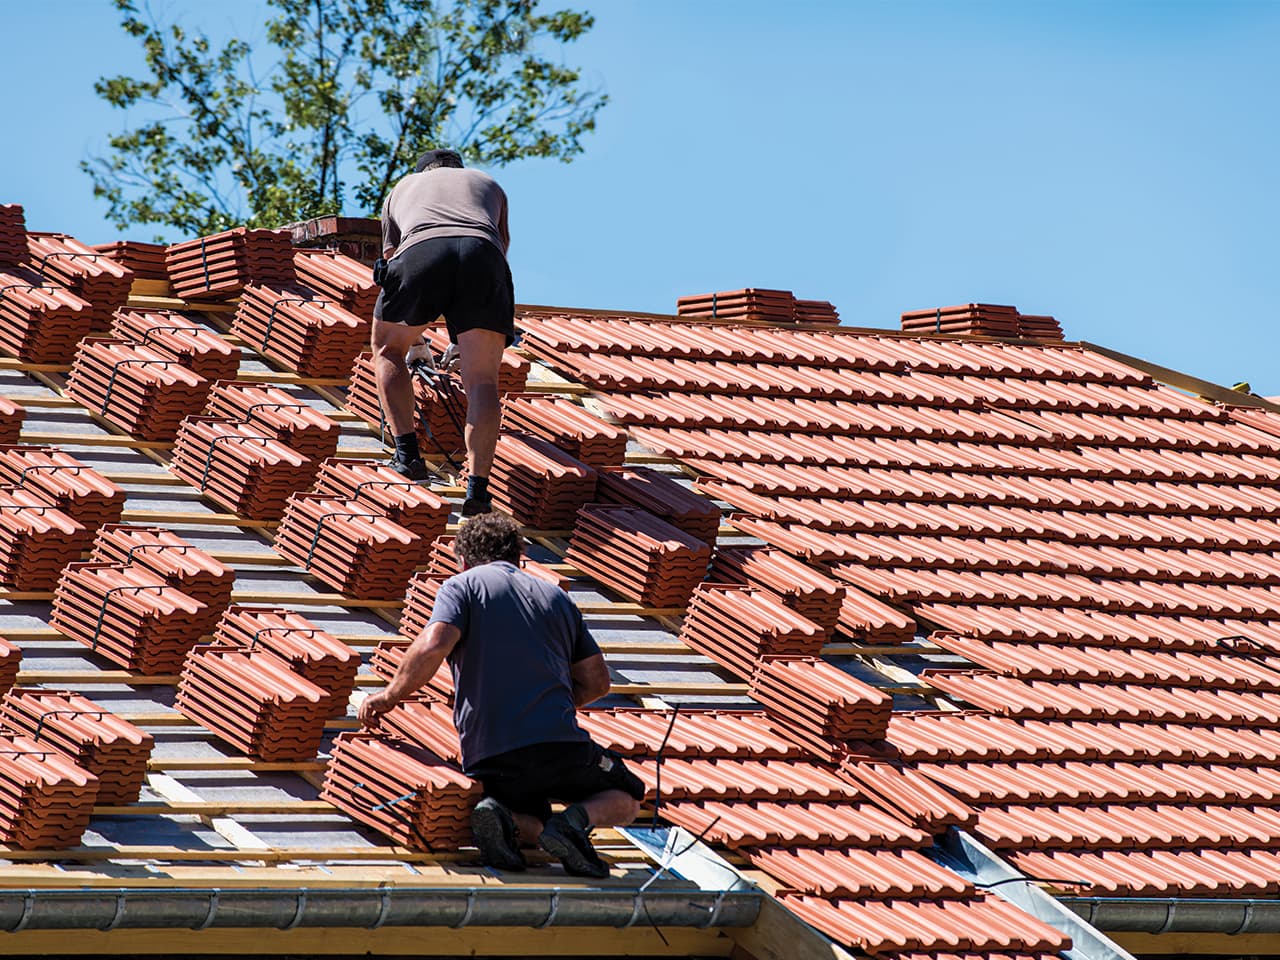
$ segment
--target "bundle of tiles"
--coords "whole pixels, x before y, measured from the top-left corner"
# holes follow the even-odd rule
[[[967,304],[905,312],[901,314],[901,329],[906,332],[1013,338],[1018,336],[1018,311],[1015,306],[971,303]]]
[[[0,584],[20,591],[47,591],[53,588],[66,564],[79,559],[87,548],[93,533],[35,493],[17,488],[0,488]]]
[[[677,301],[677,314],[681,316],[692,316],[751,322],[794,323],[796,319],[796,300],[791,291],[759,288],[746,288],[741,290],[725,291],[680,297]]]
[[[597,472],[546,441],[525,434],[507,433],[499,436],[489,477],[489,488],[495,504],[508,513],[521,525],[541,530],[571,529],[578,510],[593,498],[597,480]]]
[[[860,751],[853,750],[841,758],[837,772],[840,777],[885,810],[898,813],[909,822],[933,835],[943,832],[950,826],[970,828],[977,823],[978,813],[943,785],[935,782],[920,771],[876,750]]]
[[[628,438],[625,430],[612,426],[568,398],[541,394],[509,394],[503,398],[502,429],[510,431],[522,432],[549,442],[583,463],[596,469],[621,465],[625,457]]]
[[[829,639],[839,621],[846,590],[844,585],[781,550],[767,547],[722,547],[717,549],[708,579],[712,582],[730,584],[747,584],[775,592],[787,606],[823,629],[825,638]]]
[[[833,304],[828,301],[804,299],[796,298],[795,303],[795,318],[797,323],[804,324],[815,324],[832,326],[840,324],[839,315]]]
[[[165,266],[167,246],[163,244],[134,241],[115,241],[109,243],[93,245],[93,250],[109,257],[131,271],[137,279],[163,281],[167,284],[169,277]]]
[[[55,589],[50,625],[69,637],[127,669],[149,677],[178,672],[188,651],[202,636],[201,624],[206,621],[204,605],[140,566],[98,563],[71,563],[65,569]]]
[[[453,720],[452,709],[446,701],[436,697],[429,691],[423,696],[418,696],[404,701],[380,717],[378,729],[389,731],[394,735],[418,746],[424,747],[450,763],[461,763],[461,750],[459,736]]]
[[[408,481],[387,465],[368,461],[331,458],[322,463],[316,476],[313,492],[327,496],[352,501],[398,523],[428,543],[445,532],[452,507],[450,502],[432,491],[424,484]]]
[[[437,594],[447,575],[428,571],[422,571],[415,574],[410,578],[398,626],[398,633],[411,640],[415,639],[429,621]]]
[[[497,389],[500,396],[513,393],[522,393],[526,388],[531,365],[529,361],[515,353],[510,349],[505,349],[501,356],[497,384]],[[442,357],[451,342],[446,327],[442,324],[436,323],[427,325],[422,328],[422,336],[430,345],[437,358]]]
[[[0,351],[26,362],[62,365],[69,363],[81,338],[92,333],[92,306],[81,297],[41,277],[28,267],[15,265],[0,268]]]
[[[786,607],[773,592],[750,587],[703,583],[695,589],[679,635],[681,641],[720,664],[743,680],[751,678],[761,657],[771,655],[818,656],[824,643],[824,635],[820,627]]]
[[[346,377],[363,346],[369,342],[370,321],[360,318],[335,302],[298,287],[278,285],[253,285],[245,287],[230,329],[251,348],[301,375],[309,377]]]
[[[13,687],[0,702],[0,720],[7,729],[28,737],[44,746],[57,749],[99,780],[97,802],[101,804],[129,804],[137,801],[147,773],[147,766],[154,744],[153,736],[78,693],[33,687]]]
[[[126,302],[134,279],[134,273],[122,264],[69,236],[55,233],[27,233],[28,260],[42,278],[63,286],[91,304],[90,323],[93,332],[104,332],[109,328],[113,311]]]
[[[86,528],[91,534],[105,523],[119,522],[126,499],[125,491],[96,470],[85,465],[70,455],[56,448],[21,445],[0,445],[0,484],[11,484],[33,493],[59,509]]]
[[[98,778],[49,745],[18,734],[0,734],[0,843],[12,848],[27,850],[67,848],[78,845],[91,817],[98,793]]]
[[[166,528],[134,526],[127,524],[107,524],[100,528],[94,542],[91,562],[102,563],[128,564],[148,570],[207,607],[202,619],[193,621],[192,628],[199,629],[201,636],[212,631],[220,616],[230,603],[235,577],[235,571]]]
[[[769,656],[762,657],[750,679],[749,693],[779,724],[778,728],[828,760],[840,754],[840,743],[851,740],[878,740],[884,738],[893,707],[892,696],[852,676],[828,661],[811,657]]]
[[[397,639],[379,642],[374,648],[370,656],[369,667],[375,675],[387,681],[391,680],[399,668],[410,645],[409,641]],[[418,696],[437,697],[447,703],[452,703],[454,698],[454,690],[451,666],[447,662],[442,664],[426,685],[418,692]]]
[[[290,498],[273,544],[276,551],[343,594],[360,599],[397,600],[403,596],[406,582],[425,555],[427,543],[404,527],[357,502],[333,498],[318,494],[296,494]]]
[[[218,381],[209,393],[204,415],[243,422],[259,433],[275,438],[318,465],[320,461],[336,452],[340,434],[339,425],[329,417],[280,388],[237,381]]]
[[[16,683],[22,656],[22,652],[20,648],[0,637],[0,692],[9,689]]]
[[[11,398],[0,396],[0,444],[18,444],[25,415],[25,409]]]
[[[201,724],[245,754],[264,761],[297,761],[315,758],[324,735],[324,727],[332,712],[333,698],[329,693],[294,672],[284,660],[268,650],[247,650],[242,647],[207,644],[192,648],[182,669],[175,700],[176,707],[190,719]]]
[[[708,545],[644,511],[632,508],[591,505],[579,511],[566,560],[584,572],[628,598],[649,607],[674,608],[683,606],[706,573],[711,551]]]
[[[449,458],[465,448],[463,432],[466,418],[466,399],[457,376],[443,375],[433,378],[434,388],[420,377],[413,377],[414,408],[416,412],[415,429],[420,449],[429,460],[439,456]],[[377,392],[372,353],[366,351],[357,356],[353,365],[346,398],[346,408],[387,437],[391,436]]]
[[[431,544],[425,572],[447,578],[461,572],[460,562],[455,549],[456,537],[451,535],[437,537]],[[539,562],[523,557],[519,563],[520,569],[524,572],[554,585],[567,592],[570,584],[569,579]]]
[[[175,360],[152,349],[118,339],[90,337],[81,341],[67,381],[67,393],[86,407],[116,426],[142,440],[157,441],[173,439],[182,420],[205,402],[211,383]]]
[[[20,204],[0,204],[0,267],[17,265],[26,259],[27,251],[24,210]]]
[[[379,290],[372,277],[371,269],[359,261],[335,251],[306,249],[295,249],[293,255],[294,269],[299,282],[360,317],[371,319]]]
[[[332,699],[328,716],[344,715],[360,663],[360,654],[296,612],[285,608],[262,608],[238,605],[228,606],[215,632],[214,644],[239,647],[252,651],[258,649],[268,650],[287,663],[294,672],[323,690]]]
[[[917,626],[914,620],[897,609],[853,586],[849,586],[841,604],[839,616],[833,631],[833,638],[859,643],[886,644],[905,644],[914,641]]]
[[[254,519],[275,520],[283,515],[286,502],[292,493],[307,486],[316,468],[312,461],[283,443],[248,425],[219,418],[187,417],[179,428],[169,469],[216,502],[241,516]]]
[[[240,352],[220,336],[176,312],[163,310],[145,310],[120,308],[113,315],[111,336],[133,341],[167,358],[175,360],[210,382],[236,377],[240,361]]]
[[[722,513],[712,500],[692,491],[669,476],[651,468],[640,467],[613,467],[599,471],[595,498],[601,502],[633,506],[648,512],[707,544],[714,544],[717,539]]]
[[[287,232],[242,227],[169,246],[166,251],[165,266],[174,297],[185,300],[223,301],[235,297],[248,284],[256,282],[288,283],[294,280],[291,238]]]
[[[725,758],[767,760],[801,759],[804,755],[803,748],[778,735],[762,712],[755,710],[682,709],[678,713],[634,707],[616,708],[593,707],[577,711],[579,723],[597,743],[624,756],[652,757],[657,744],[664,744],[661,755],[665,758]]]
[[[1064,333],[1060,324],[1053,316],[1045,315],[1034,315],[1018,314],[1017,337],[1025,338],[1060,341],[1064,339]]]
[[[470,813],[482,795],[480,786],[433,752],[394,736],[363,733],[345,733],[336,738],[320,796],[353,818],[368,825],[406,847],[418,850],[454,850],[471,842]]]

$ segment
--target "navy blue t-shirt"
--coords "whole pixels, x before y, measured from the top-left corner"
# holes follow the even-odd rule
[[[460,735],[464,770],[496,754],[539,743],[587,740],[589,735],[578,726],[569,666],[600,652],[577,607],[559,587],[527,574],[508,562],[494,562],[468,570],[445,581],[438,591],[430,621],[452,623],[463,635],[449,656],[455,687],[454,721]]]

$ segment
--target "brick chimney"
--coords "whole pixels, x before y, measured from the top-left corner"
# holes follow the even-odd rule
[[[381,231],[380,220],[374,219],[326,216],[288,225],[283,228],[291,232],[293,245],[297,247],[334,249],[343,254],[371,266],[381,254]]]

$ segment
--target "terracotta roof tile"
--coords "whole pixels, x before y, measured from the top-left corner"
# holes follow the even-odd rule
[[[38,742],[26,736],[7,734],[0,738],[0,842],[19,849],[63,848],[76,846],[89,822],[98,791],[98,779],[48,744]]]
[[[421,450],[428,452],[428,456],[449,456],[464,449],[463,431],[466,415],[466,400],[457,377],[445,376],[436,379],[437,389],[433,389],[422,378],[414,377],[412,381],[416,412],[415,429]],[[357,354],[352,366],[345,406],[390,440],[378,395],[371,351]]]
[[[86,300],[43,278],[35,270],[23,265],[13,265],[0,269],[0,350],[21,360],[34,363],[66,364],[73,358],[78,340],[93,332],[92,306]]]
[[[855,798],[834,803],[812,802],[779,802],[707,801],[702,803],[680,802],[664,803],[661,809],[665,818],[714,843],[736,848],[784,845],[789,849],[804,847],[883,850],[923,846],[929,841],[928,835],[871,801]]]
[[[242,422],[255,430],[279,440],[316,463],[336,453],[340,430],[337,423],[310,405],[302,402],[294,395],[275,387],[231,380],[213,383],[203,415]]]
[[[86,338],[80,342],[67,384],[67,393],[88,408],[123,430],[147,440],[172,440],[183,418],[203,404],[210,388],[209,382],[175,360],[146,347],[113,338]]]
[[[1081,881],[1067,888],[1071,893],[1127,897],[1189,897],[1196,896],[1251,897],[1274,896],[1280,888],[1280,853],[1262,850],[1156,850],[1047,851],[1012,852],[1006,855],[1016,867],[1029,875]]]
[[[914,899],[971,896],[975,891],[974,886],[950,870],[940,866],[913,850],[817,849],[800,847],[791,849],[770,848],[748,851],[747,856],[752,863],[800,893],[830,898]]]
[[[291,239],[285,231],[237,228],[228,231],[172,245],[166,250],[166,268],[174,295],[185,300],[204,301],[226,300],[237,295],[251,282],[288,282],[294,279]]]
[[[717,539],[721,516],[719,508],[709,499],[693,492],[668,475],[646,467],[619,467],[605,467],[597,473],[596,496],[600,502],[633,506],[648,512],[690,535],[708,544],[714,544]]]
[[[822,628],[791,610],[773,592],[752,587],[703,583],[695,589],[680,631],[680,639],[694,649],[713,659],[740,677],[751,678],[760,658],[767,655],[817,656],[826,637]]]
[[[177,361],[210,382],[222,379],[234,379],[240,360],[240,351],[226,342],[222,337],[175,311],[119,308],[112,316],[111,335],[146,347],[164,357]]]
[[[287,500],[293,492],[307,486],[316,469],[316,464],[277,439],[250,425],[217,418],[191,416],[183,421],[176,438],[170,470],[219,504],[244,517],[259,519],[280,519],[284,514]]]
[[[301,375],[315,377],[346,377],[352,368],[352,363],[369,339],[370,322],[345,309],[339,304],[300,287],[275,284],[245,286],[232,323],[232,331],[254,349]]]
[[[819,764],[799,761],[721,759],[701,761],[672,758],[660,763],[661,797],[662,801],[699,800],[752,800],[789,801],[811,800],[829,802],[860,796],[860,790]],[[630,758],[627,765],[645,784],[647,794],[656,795],[660,764],[648,758]]]
[[[27,252],[26,245],[25,220],[23,207],[17,204],[0,204],[0,266],[15,265],[25,258]]]
[[[135,278],[142,279],[168,281],[168,275],[165,266],[166,245],[139,241],[119,240],[108,243],[92,245],[92,250],[105,255],[133,272]]]
[[[579,509],[594,498],[598,472],[545,440],[521,433],[506,433],[499,436],[489,477],[490,489],[496,505],[513,516],[522,525],[544,530],[572,528]]]
[[[92,532],[36,493],[18,488],[0,489],[0,583],[18,590],[50,590],[57,581],[65,565],[80,558],[92,538]]]
[[[707,544],[640,509],[588,504],[579,511],[566,559],[589,575],[636,602],[659,608],[683,606],[706,573],[711,551]]]
[[[371,269],[359,261],[337,252],[326,250],[293,249],[293,264],[298,280],[304,285],[359,316],[368,317],[372,315],[379,289],[373,280]]]
[[[27,232],[27,261],[42,279],[50,280],[68,289],[91,304],[91,328],[96,332],[104,332],[110,325],[112,312],[127,300],[134,277],[133,271],[117,261],[65,234]]]
[[[803,749],[777,734],[760,712],[708,710],[682,710],[677,713],[633,708],[608,709],[588,708],[578,712],[579,723],[598,743],[625,756],[650,756],[664,741],[663,756],[669,758],[803,759],[805,753]]]
[[[444,533],[452,507],[449,501],[430,490],[426,485],[406,480],[385,464],[361,460],[330,458],[321,462],[312,492],[336,498],[349,500],[369,508],[404,527],[428,542]]]
[[[627,432],[611,425],[567,398],[540,394],[507,394],[502,401],[502,425],[504,429],[526,433],[550,442],[581,462],[597,469],[622,464],[627,444]]]

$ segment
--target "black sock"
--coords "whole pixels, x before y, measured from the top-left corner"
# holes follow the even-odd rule
[[[483,500],[489,498],[488,487],[488,478],[473,475],[468,477],[466,495],[466,499],[478,499]]]
[[[396,455],[401,462],[408,463],[421,459],[417,436],[415,432],[410,432],[405,434],[394,436],[394,442]]]

